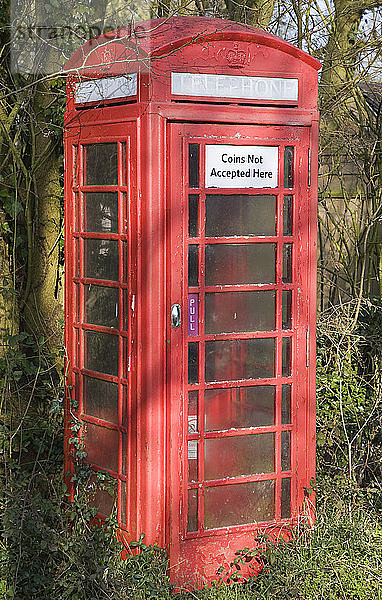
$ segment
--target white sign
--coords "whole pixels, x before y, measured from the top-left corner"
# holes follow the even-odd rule
[[[298,78],[281,78],[246,76],[239,76],[208,74],[188,73],[171,73],[171,93],[174,95],[184,95],[191,96],[237,98],[270,101],[285,101],[297,103],[298,99]]]
[[[205,178],[205,184],[207,188],[215,187],[224,188],[275,188],[278,184],[278,146],[261,146],[249,145],[245,146],[229,145],[217,145],[206,145]]]
[[[137,73],[132,73],[128,75],[117,77],[103,78],[86,81],[76,84],[75,99],[75,103],[85,103],[132,96],[137,95]]]
[[[189,460],[193,460],[197,459],[197,441],[195,440],[192,440],[188,441],[188,458]]]

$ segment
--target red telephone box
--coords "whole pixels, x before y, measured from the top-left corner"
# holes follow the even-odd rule
[[[218,566],[230,564],[239,548],[252,547],[260,530],[280,534],[304,512],[305,490],[314,476],[315,432],[315,298],[317,163],[318,114],[316,109],[318,61],[297,48],[259,29],[220,19],[182,17],[144,22],[88,41],[68,62],[68,91],[65,124],[66,166],[66,335],[69,380],[76,402],[70,410],[78,417],[89,463],[96,469],[106,469],[117,482],[118,521],[127,541],[145,533],[147,542],[168,547],[171,577],[179,584],[199,584],[216,579]],[[107,515],[113,500],[105,494],[98,498],[100,514]]]

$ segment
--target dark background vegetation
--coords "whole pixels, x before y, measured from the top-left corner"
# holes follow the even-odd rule
[[[146,3],[135,7],[122,1],[112,4],[104,0],[65,2],[65,11],[72,11],[74,23],[127,23],[147,15],[193,14],[231,18],[263,27],[309,51],[324,63],[320,79],[321,136],[319,192],[319,232],[318,407],[318,467],[316,483],[317,519],[313,528],[301,527],[288,543],[271,544],[264,537],[261,547],[262,573],[255,579],[240,584],[240,564],[251,556],[250,548],[240,553],[228,573],[221,573],[212,589],[185,593],[178,598],[235,599],[382,599],[382,490],[381,376],[382,362],[381,91],[380,61],[382,24],[380,0],[285,0],[201,0]],[[89,526],[96,509],[88,507],[93,494],[81,447],[72,446],[78,460],[78,493],[73,504],[66,503],[63,476],[62,403],[65,376],[63,369],[62,308],[63,241],[62,234],[62,125],[64,105],[64,82],[61,75],[16,74],[10,70],[10,8],[8,0],[0,0],[0,332],[0,404],[2,540],[0,544],[0,597],[18,600],[72,600],[168,598],[174,595],[166,574],[165,550],[146,546],[144,538],[136,541],[141,553],[122,562],[113,515],[103,529]],[[97,484],[107,489],[110,484],[106,478]],[[44,4],[53,9],[59,4],[52,0]]]

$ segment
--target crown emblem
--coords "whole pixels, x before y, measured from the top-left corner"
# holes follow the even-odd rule
[[[226,55],[227,61],[231,67],[237,68],[244,67],[247,60],[247,53],[244,49],[239,49],[238,43],[235,43],[233,49],[227,50]]]
[[[111,68],[113,59],[113,54],[109,47],[105,47],[101,54],[101,60],[102,66],[99,68],[103,71],[107,71]]]

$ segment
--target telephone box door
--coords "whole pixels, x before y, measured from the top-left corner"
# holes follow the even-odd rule
[[[313,474],[312,388],[314,376],[309,346],[313,338],[311,320],[314,315],[315,282],[312,273],[315,258],[314,231],[310,184],[310,127],[169,124],[168,139],[169,233],[168,278],[169,282],[168,313],[169,465],[170,480],[169,517],[170,560],[175,579],[198,583],[215,578],[217,566],[232,561],[237,548],[254,545],[254,538],[259,529],[283,526],[297,515],[304,501],[304,489]]]

